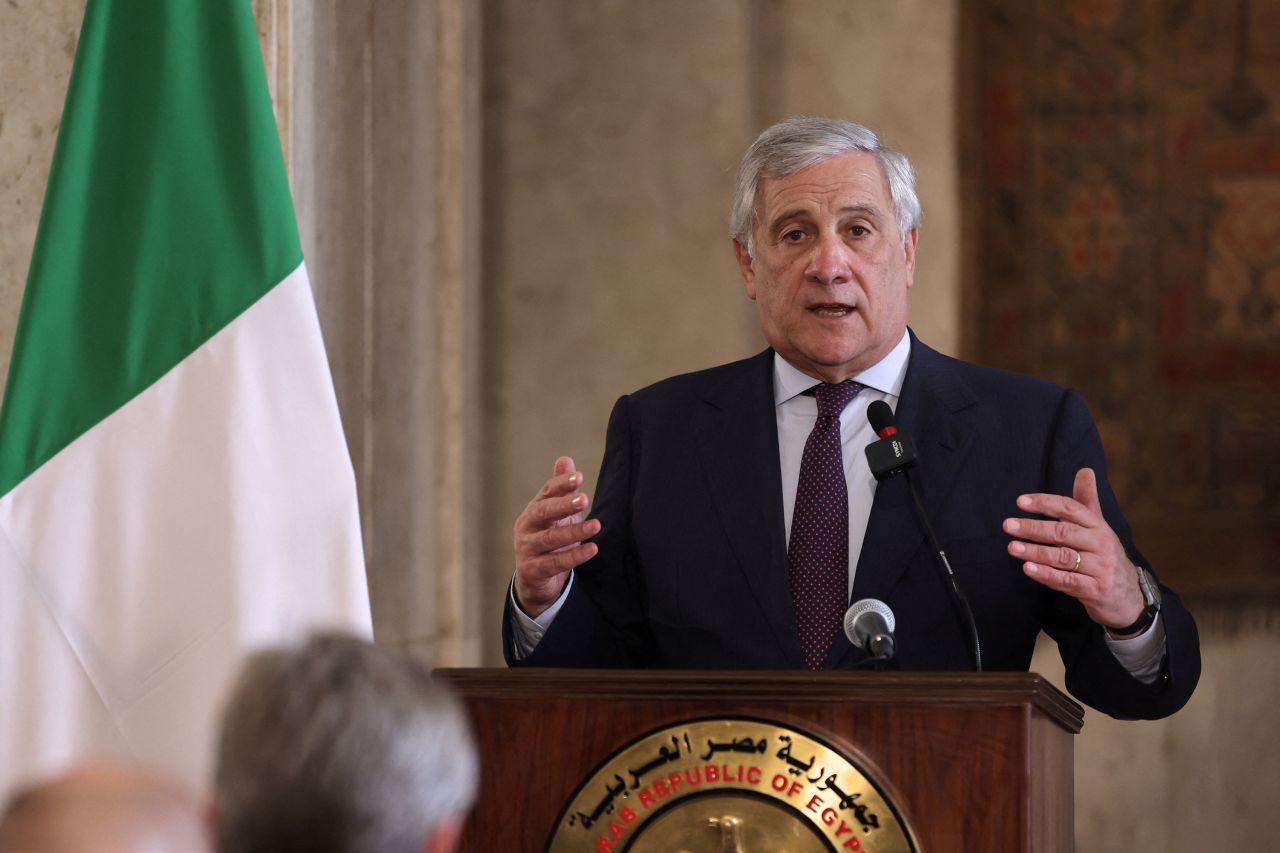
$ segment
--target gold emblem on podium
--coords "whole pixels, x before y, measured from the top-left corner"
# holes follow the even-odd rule
[[[639,738],[613,754],[579,786],[564,807],[545,848],[548,853],[835,853],[842,851],[873,853],[919,853],[916,839],[882,785],[876,783],[856,761],[815,736],[762,718],[720,717],[673,724]]]

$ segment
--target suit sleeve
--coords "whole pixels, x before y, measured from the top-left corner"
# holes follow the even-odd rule
[[[1054,594],[1045,622],[1044,630],[1056,642],[1066,669],[1066,687],[1078,699],[1115,717],[1130,719],[1155,719],[1170,715],[1187,703],[1198,681],[1201,667],[1198,634],[1194,620],[1173,591],[1161,584],[1162,603],[1161,616],[1165,628],[1167,649],[1159,678],[1146,685],[1124,669],[1106,645],[1103,628],[1090,620],[1081,603],[1063,594]],[[1046,458],[1048,487],[1054,493],[1070,495],[1076,471],[1089,466],[1097,475],[1099,498],[1105,518],[1120,539],[1133,563],[1156,573],[1132,541],[1131,530],[1120,509],[1106,475],[1106,466],[1100,436],[1082,398],[1075,391],[1066,391]]]
[[[596,557],[576,568],[574,582],[561,609],[535,649],[524,660],[515,660],[510,624],[510,600],[506,602],[503,623],[503,649],[509,666],[530,666],[628,668],[652,665],[652,646],[644,615],[644,590],[631,539],[631,474],[638,449],[630,419],[632,414],[627,395],[619,398],[610,416],[602,465],[591,516],[601,520],[601,531],[594,539],[599,548]]]

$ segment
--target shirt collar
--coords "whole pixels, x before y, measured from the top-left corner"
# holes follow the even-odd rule
[[[855,381],[895,399],[900,395],[910,354],[910,336],[904,328],[903,336],[896,346],[880,361],[853,377]],[[818,384],[817,380],[796,368],[775,352],[774,359],[774,387],[775,405],[780,405]]]

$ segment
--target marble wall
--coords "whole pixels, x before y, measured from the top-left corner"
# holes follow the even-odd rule
[[[379,640],[404,646],[439,664],[476,663],[482,658],[482,637],[492,634],[480,610],[489,599],[478,551],[485,514],[479,456],[481,298],[479,6],[466,0],[428,2],[355,2],[316,0],[293,5],[291,174],[302,236],[358,481],[375,628]]]
[[[11,349],[53,151],[84,6],[84,0],[16,0],[0,10],[0,228],[0,377],[7,376]]]
[[[732,261],[725,221],[732,166],[741,150],[764,124],[792,112],[827,112],[864,120],[916,161],[926,211],[912,324],[942,350],[964,352],[961,300],[962,184],[957,157],[957,0],[708,0],[697,4],[495,0],[256,0],[257,12],[307,253],[361,493],[378,635],[444,665],[498,661],[496,612],[509,572],[510,523],[561,453],[570,453],[594,478],[608,410],[616,396],[668,374],[746,355],[763,345]],[[1150,849],[1190,842],[1213,849],[1267,849],[1267,810],[1280,791],[1274,740],[1280,636],[1274,609],[1262,607],[1244,619],[1204,612],[1205,675],[1200,691],[1184,713],[1161,723],[1118,723],[1089,712],[1077,746],[1078,848],[1092,851]],[[0,368],[7,362],[83,0],[15,0],[0,7]],[[1044,649],[1035,667],[1062,682],[1055,654]]]

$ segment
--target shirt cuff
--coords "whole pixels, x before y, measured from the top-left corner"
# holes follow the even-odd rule
[[[512,614],[508,621],[513,642],[513,655],[516,660],[523,660],[532,653],[555,618],[562,606],[573,583],[574,574],[570,570],[570,576],[559,597],[535,619],[523,612],[514,595],[514,577],[509,586],[510,613]]]
[[[1159,676],[1166,650],[1166,637],[1161,616],[1158,614],[1152,625],[1144,632],[1134,637],[1123,639],[1114,639],[1104,631],[1104,635],[1107,645],[1119,663],[1134,677],[1146,684],[1154,683]]]

